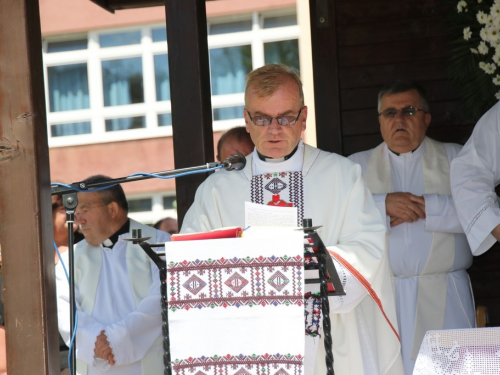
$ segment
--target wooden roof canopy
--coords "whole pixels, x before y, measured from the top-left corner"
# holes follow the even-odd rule
[[[0,3],[0,59],[2,67],[0,85],[0,240],[2,246],[8,370],[10,375],[37,374],[60,374],[54,278],[54,260],[46,114],[40,22],[39,0],[5,0]],[[444,66],[447,31],[441,21],[448,9],[435,0],[418,0],[392,1],[389,8],[386,0],[362,0],[356,3],[337,0],[309,0],[317,142],[318,148],[343,154],[371,147],[381,139],[377,128],[360,129],[366,118],[372,118],[374,111],[358,104],[374,98],[374,88],[393,78],[408,77],[433,84],[434,99],[443,113],[456,113],[456,89],[446,80]],[[165,5],[168,38],[175,167],[180,168],[204,164],[213,158],[213,140],[205,0],[91,0],[108,11]],[[472,283],[477,302],[497,307],[491,310],[490,317],[500,321],[498,287],[498,251],[489,251],[483,256],[482,282]],[[200,174],[177,179],[178,214],[181,219],[193,200],[196,189],[205,176]],[[441,115],[443,125],[434,131],[433,136],[442,141],[465,141],[472,130]],[[349,110],[357,116],[344,119],[345,126],[341,128],[341,93],[345,114]],[[339,69],[342,73],[342,92],[339,83]],[[408,53],[395,53],[399,49]],[[493,262],[489,256],[497,256]]]
[[[131,9],[147,7],[160,6],[165,6],[165,0],[90,0],[93,2],[112,13],[113,13],[117,10]],[[206,1],[212,1],[208,0]]]

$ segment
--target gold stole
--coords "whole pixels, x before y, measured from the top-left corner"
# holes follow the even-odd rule
[[[454,264],[455,250],[455,238],[454,234],[438,232],[433,232],[431,249],[428,260],[419,278],[415,327],[412,354],[412,359],[416,359],[422,341],[427,330],[438,330],[443,329],[446,304],[447,286],[447,274],[443,270],[451,270]],[[425,194],[435,193],[443,195],[451,195],[450,176],[450,166],[446,150],[443,144],[426,137],[422,143],[424,148],[422,164]],[[367,164],[366,177],[366,182],[373,195],[393,192],[391,169],[389,157],[385,157],[384,152],[385,142],[374,149]]]
[[[102,264],[102,251],[97,247],[92,246],[85,242],[78,249],[75,253],[75,283],[78,287],[80,292],[81,300],[80,306],[82,311],[88,315],[92,316]],[[126,255],[126,260],[128,272],[134,295],[136,306],[147,296],[152,280],[150,258],[139,245],[135,245],[131,242],[127,242]],[[130,234],[135,229],[142,229],[142,237],[151,237],[150,242],[156,242],[156,229],[139,223],[130,219]],[[77,360],[77,374],[87,375],[87,364],[81,360]],[[149,368],[154,361],[147,354],[142,361],[143,374],[148,374],[145,370]],[[155,343],[152,348],[162,344],[161,337]]]

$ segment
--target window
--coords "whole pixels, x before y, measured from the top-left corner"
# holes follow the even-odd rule
[[[58,42],[56,41],[48,43],[47,50],[48,53],[60,52],[82,50],[87,48],[87,44],[88,42],[86,38],[84,39],[73,40],[67,41],[62,41]]]
[[[50,103],[50,112],[66,111],[89,108],[90,107],[87,69],[87,65],[83,63],[81,64],[73,64],[60,66],[56,66],[48,68],[48,76],[50,91],[49,99]]]
[[[293,26],[297,24],[297,20],[296,15],[288,15],[284,16],[264,17],[263,27],[266,29],[269,28],[273,28],[289,26]]]
[[[152,38],[153,42],[156,42],[167,41],[167,38],[166,27],[161,27],[159,28],[153,28],[152,31]]]
[[[60,124],[55,124],[51,125],[51,133],[50,133],[52,137],[58,137],[72,135],[87,134],[91,133],[91,127],[90,122],[85,122],[72,123]]]
[[[142,61],[140,57],[106,61],[102,62],[103,85],[104,97],[104,106],[110,106],[123,105],[144,102],[143,80],[142,71]]]
[[[158,221],[167,217],[177,218],[176,207],[176,200],[175,196],[165,196],[159,193],[151,193],[149,194],[144,194],[133,196],[126,196],[129,204],[129,217],[140,222],[152,225]]]
[[[213,110],[214,114],[214,119],[215,121],[222,120],[235,119],[243,117],[243,114],[244,106],[234,106],[236,107],[216,108]]]
[[[154,58],[155,78],[156,90],[156,100],[160,101],[165,100],[170,100],[170,83],[168,63],[168,58],[167,54],[162,54],[160,55],[155,55]]]
[[[138,212],[151,211],[152,209],[152,199],[150,198],[145,198],[141,199],[130,199],[128,200],[129,208],[129,212]]]
[[[281,41],[275,42],[265,43],[264,46],[265,64],[273,63],[281,63],[293,68],[298,72],[300,72],[300,69],[298,55],[298,40],[296,39],[294,40]]]
[[[176,197],[170,196],[164,196],[163,199],[163,208],[166,210],[171,209],[175,209],[177,208]]]
[[[140,117],[133,117],[125,118],[109,119],[105,121],[106,130],[107,132],[111,131],[115,131],[132,129],[145,128],[145,116]]]
[[[43,49],[49,130],[49,147],[63,146],[172,135],[172,119],[170,78],[168,57],[167,32],[165,25],[157,24],[110,30],[89,31],[64,41],[57,37],[43,41]],[[245,75],[253,69],[268,63],[284,63],[299,70],[298,51],[298,28],[295,14],[261,14],[256,12],[250,15],[233,18],[208,20],[208,38],[214,130],[224,130],[243,123]]]
[[[104,34],[99,36],[100,46],[104,48],[111,47],[121,46],[135,44],[139,44],[141,37],[141,31],[133,31],[131,32],[127,32],[108,34]]]
[[[251,31],[252,27],[252,20],[245,20],[243,21],[232,22],[220,23],[214,23],[209,26],[209,35],[213,35],[233,33],[238,32],[247,31]]]
[[[225,94],[240,93],[244,92],[245,86],[245,77],[252,69],[251,45],[210,49],[210,63],[212,90],[212,95],[220,95]]]
[[[172,124],[172,118],[171,113],[167,113],[163,114],[159,114],[158,117],[158,126],[171,126]]]

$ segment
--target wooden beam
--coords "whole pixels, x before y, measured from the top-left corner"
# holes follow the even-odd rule
[[[317,147],[324,150],[341,154],[343,150],[342,145],[340,102],[339,75],[337,36],[335,10],[335,0],[310,0],[310,5],[312,53],[314,84],[315,102]]]
[[[46,115],[45,108],[39,4],[39,0],[5,0],[0,3],[0,191],[0,242],[2,246],[7,350],[7,365],[9,375],[22,374],[59,374],[59,359],[54,268],[54,251],[52,245],[52,223]]]
[[[90,0],[107,10],[113,13],[115,10],[132,9],[147,7],[161,6],[165,6],[165,0]],[[206,0],[211,1],[213,0]]]
[[[204,0],[166,0],[166,12],[167,34],[169,49],[168,57],[170,74],[171,100],[173,131],[175,169],[201,165],[213,161],[214,150],[213,145],[212,115],[207,30],[206,8]],[[194,200],[196,190],[206,177],[206,174],[197,174],[176,179],[177,207],[179,225],[181,225],[186,212]]]

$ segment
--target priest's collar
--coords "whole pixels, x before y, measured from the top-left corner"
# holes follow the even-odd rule
[[[300,141],[294,149],[293,149],[291,153],[283,157],[279,158],[270,158],[261,154],[257,149],[257,154],[260,160],[267,162],[277,163],[278,162],[282,162],[287,160],[291,158],[296,152],[298,148]]]
[[[388,147],[387,147],[390,152],[397,156],[413,153],[417,150],[419,149],[423,142],[421,144],[414,149],[408,152],[404,153],[399,153],[392,150]]]
[[[103,247],[111,248],[115,245],[118,240],[118,239],[121,234],[128,233],[130,229],[130,219],[127,219],[126,223],[117,231],[111,236],[102,243]]]
[[[252,175],[257,175],[270,173],[289,172],[297,172],[302,170],[304,155],[304,144],[301,139],[298,145],[298,149],[293,153],[290,156],[286,161],[284,158],[278,159],[270,159],[276,162],[269,162],[261,160],[257,152],[257,149],[254,149],[253,153],[252,162]]]

